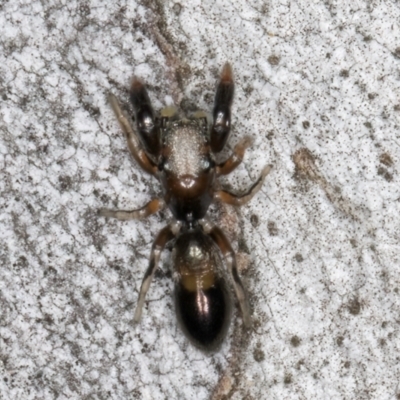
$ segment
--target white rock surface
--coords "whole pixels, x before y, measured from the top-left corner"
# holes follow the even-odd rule
[[[400,6],[394,1],[321,2],[317,1],[194,1],[189,4],[166,1],[84,2],[56,0],[44,2],[15,0],[0,5],[0,238],[0,397],[6,399],[206,399],[211,398],[252,399],[400,399],[399,377],[400,235]],[[128,108],[127,88],[133,73],[146,80],[156,110],[174,102],[189,111],[194,106],[211,111],[218,72],[227,60],[233,65],[237,84],[230,147],[246,134],[255,139],[242,167],[222,182],[238,190],[245,190],[267,163],[275,166],[260,194],[242,209],[225,213],[211,210],[233,239],[253,308],[253,330],[244,334],[238,316],[220,353],[205,356],[190,345],[175,324],[168,252],[149,292],[141,325],[132,326],[133,313],[152,240],[170,216],[167,212],[144,221],[120,222],[97,217],[99,207],[137,208],[161,191],[158,183],[132,163],[123,136],[105,98],[112,90]]]

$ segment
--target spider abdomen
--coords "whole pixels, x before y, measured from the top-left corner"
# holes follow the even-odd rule
[[[183,331],[192,343],[201,349],[211,351],[218,348],[225,336],[230,322],[232,301],[223,275],[222,262],[219,251],[212,240],[199,229],[193,229],[185,232],[177,238],[173,251],[173,258],[174,268],[179,276],[175,286],[175,304],[177,317]]]
[[[198,347],[206,351],[212,351],[218,348],[226,335],[230,323],[231,313],[231,299],[224,279],[220,278],[214,281],[214,284],[206,289],[197,288],[197,290],[191,291],[185,288],[181,281],[175,285],[175,303],[177,318],[183,331],[190,341]]]

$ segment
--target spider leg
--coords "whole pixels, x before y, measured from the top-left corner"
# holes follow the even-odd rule
[[[129,119],[126,114],[121,108],[116,97],[112,94],[109,94],[109,101],[111,106],[126,137],[129,150],[136,161],[145,171],[153,175],[157,174],[158,169],[156,165],[150,158],[146,153],[133,129]]]
[[[250,201],[254,196],[261,188],[265,178],[269,173],[273,166],[269,165],[263,168],[263,170],[260,176],[257,181],[253,184],[247,192],[240,196],[236,195],[224,190],[219,190],[215,192],[214,198],[220,201],[231,205],[240,206]]]
[[[138,301],[134,316],[134,323],[138,323],[142,315],[142,311],[144,304],[145,298],[150,286],[153,277],[155,272],[158,267],[160,257],[163,250],[168,241],[174,238],[178,232],[176,227],[173,223],[163,228],[158,234],[156,238],[153,243],[150,255],[149,265],[144,275],[139,294]]]
[[[165,207],[165,201],[157,198],[152,200],[140,209],[134,210],[119,210],[99,209],[99,215],[104,217],[108,217],[115,218],[122,221],[126,221],[134,219],[142,219],[157,212]]]
[[[238,167],[243,160],[246,149],[252,145],[253,141],[251,137],[247,136],[240,141],[234,148],[233,153],[228,159],[221,163],[216,166],[216,171],[217,175],[226,175],[232,172],[236,168]]]
[[[213,152],[220,152],[223,148],[229,136],[231,124],[231,108],[234,92],[234,86],[232,69],[229,63],[226,63],[223,68],[221,75],[220,81],[217,88],[214,104],[213,115],[213,122],[211,130],[210,141],[211,148]]]
[[[238,273],[235,253],[229,241],[221,229],[214,225],[210,221],[203,220],[200,222],[203,227],[204,231],[208,234],[218,247],[223,255],[228,270],[231,276],[236,296],[238,300],[244,324],[247,327],[251,327],[250,308],[244,287]]]
[[[159,127],[157,123],[145,85],[137,78],[133,78],[130,91],[130,99],[134,107],[138,133],[141,141],[142,142],[147,153],[157,158],[160,150]]]

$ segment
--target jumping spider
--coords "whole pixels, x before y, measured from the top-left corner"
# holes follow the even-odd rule
[[[241,163],[246,149],[252,142],[247,136],[236,145],[231,156],[222,163],[215,162],[215,154],[222,150],[229,136],[231,123],[231,114],[230,110],[234,92],[234,84],[231,66],[227,63],[223,69],[216,93],[213,112],[213,122],[210,129],[205,113],[198,112],[189,118],[179,118],[175,109],[170,107],[162,110],[160,118],[155,116],[144,84],[134,77],[130,91],[130,98],[134,108],[137,128],[136,133],[127,114],[121,109],[115,96],[110,95],[110,103],[122,129],[125,134],[130,152],[141,167],[160,181],[163,193],[140,209],[131,211],[101,209],[99,215],[106,217],[112,217],[121,220],[142,219],[168,206],[175,220],[160,231],[152,246],[149,265],[142,282],[134,318],[135,323],[140,320],[146,294],[158,265],[161,253],[168,242],[174,239],[172,257],[174,269],[176,314],[183,331],[193,344],[203,350],[209,351],[217,349],[223,341],[230,323],[232,300],[224,276],[221,255],[230,274],[245,326],[250,327],[250,311],[245,291],[237,270],[235,254],[228,239],[220,228],[205,219],[208,208],[214,200],[237,206],[247,203],[260,189],[272,166],[266,166],[258,179],[246,193],[240,196],[217,188],[216,177],[230,173]]]

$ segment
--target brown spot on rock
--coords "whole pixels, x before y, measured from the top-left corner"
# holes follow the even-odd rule
[[[354,299],[350,300],[347,306],[348,310],[349,310],[350,314],[354,315],[358,315],[360,313],[361,309],[361,305],[358,299],[359,298],[352,298]]]
[[[291,338],[290,342],[293,347],[298,347],[300,344],[301,343],[301,339],[296,335]]]
[[[276,55],[272,55],[268,57],[268,62],[272,65],[278,65],[280,61],[280,57]]]
[[[385,165],[389,167],[393,165],[393,160],[389,153],[382,153],[379,158],[380,163]]]

